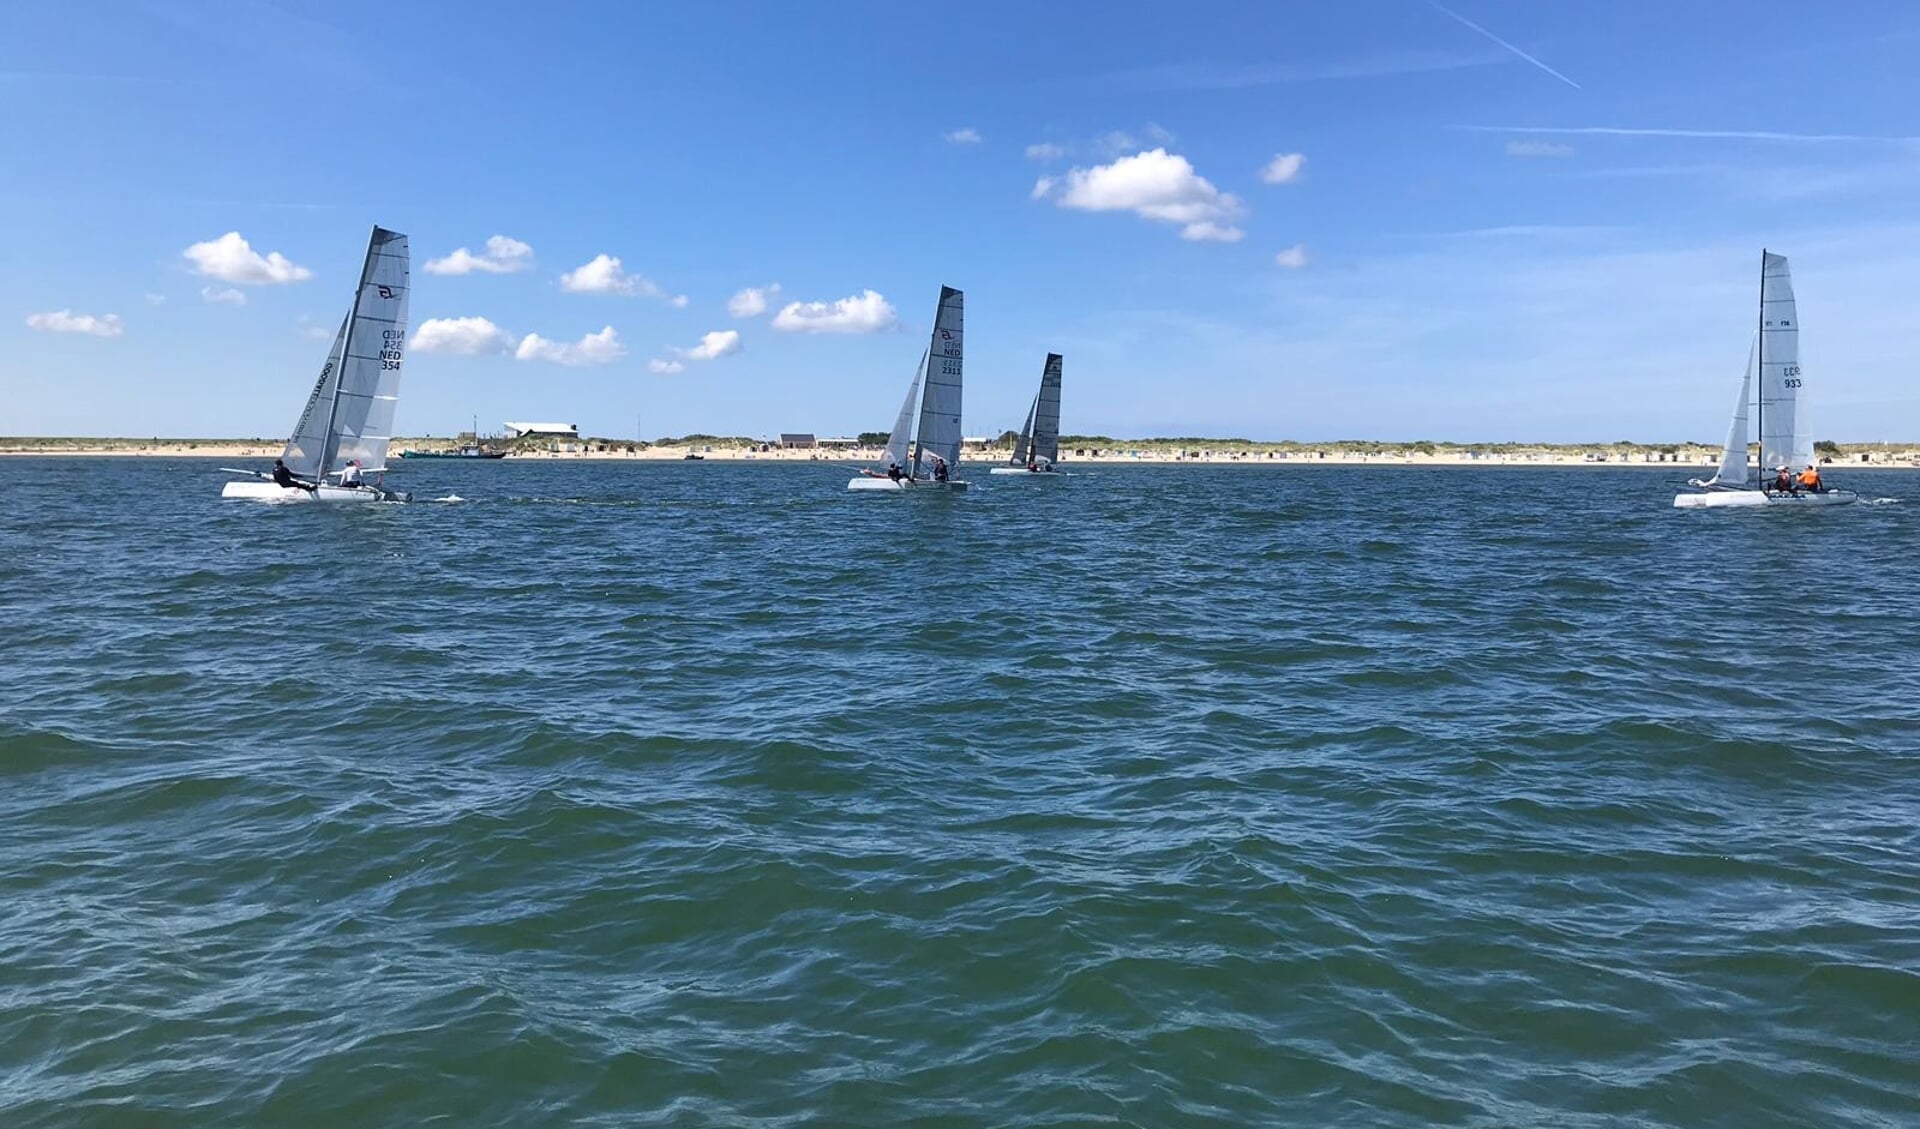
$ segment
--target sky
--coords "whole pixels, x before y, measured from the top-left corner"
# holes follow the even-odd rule
[[[1069,434],[1327,439],[1715,442],[1723,436],[1756,316],[1760,249],[1789,255],[1799,296],[1807,399],[1817,436],[1845,441],[1920,440],[1920,6],[1903,2],[1406,0],[1220,2],[1179,10],[1142,2],[734,4],[304,0],[11,0],[0,8],[0,435],[279,437],[291,430],[346,307],[374,223],[411,236],[412,328],[396,430],[438,436],[513,420],[562,421],[606,437],[886,430],[917,365],[943,283],[966,292],[966,433],[1018,428],[1049,351],[1064,353],[1063,430]]]

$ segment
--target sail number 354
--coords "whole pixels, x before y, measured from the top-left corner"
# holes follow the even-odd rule
[[[398,370],[401,366],[404,335],[401,331],[389,329],[382,332],[383,341],[380,356],[383,370]]]

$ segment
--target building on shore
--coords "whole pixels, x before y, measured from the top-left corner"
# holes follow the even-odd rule
[[[577,424],[568,423],[526,422],[507,421],[503,425],[506,437],[510,439],[529,438],[547,438],[576,440],[580,438]]]

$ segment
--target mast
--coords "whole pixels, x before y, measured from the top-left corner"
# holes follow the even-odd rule
[[[334,454],[335,439],[333,431],[338,405],[340,385],[350,358],[353,337],[362,295],[365,289],[379,228],[376,224],[370,236],[368,250],[355,290],[342,349],[341,363],[335,374],[319,460],[316,470],[316,481],[323,483]]]
[[[1756,434],[1759,440],[1759,453],[1756,459],[1756,483],[1764,492],[1767,469],[1765,465],[1766,435],[1764,424],[1764,406],[1766,390],[1765,367],[1765,264],[1767,252],[1763,246],[1759,294],[1759,311],[1757,316],[1756,375]]]

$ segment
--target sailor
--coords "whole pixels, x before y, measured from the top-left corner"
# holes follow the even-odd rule
[[[936,453],[933,457],[934,462],[933,477],[936,482],[948,482],[949,473],[946,461]]]
[[[1038,472],[1039,468],[1035,459],[1030,458],[1027,465],[1027,470],[1030,472]]]
[[[317,488],[313,485],[296,479],[281,459],[276,459],[272,476],[274,482],[284,488],[295,488],[304,489],[311,493],[317,493]]]
[[[350,460],[346,467],[340,473],[340,485],[345,488],[358,486],[362,483],[359,460]]]
[[[1777,469],[1777,473],[1771,488],[1774,492],[1791,493],[1797,493],[1794,480],[1791,476],[1787,467],[1782,466]]]
[[[1814,493],[1818,493],[1822,490],[1818,468],[1813,464],[1808,464],[1800,475],[1798,481],[1800,487]]]
[[[887,471],[887,477],[891,480],[897,482],[901,480],[904,474],[902,469],[897,462],[891,462]]]

